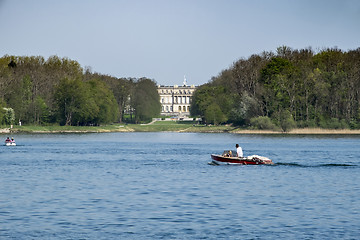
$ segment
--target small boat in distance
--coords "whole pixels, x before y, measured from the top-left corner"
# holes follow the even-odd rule
[[[4,144],[7,146],[16,146],[16,143],[14,142],[8,142]]]
[[[271,159],[270,159],[266,157],[256,155],[252,155],[247,157],[239,157],[233,156],[231,151],[224,151],[223,155],[211,154],[211,157],[213,161],[208,164],[215,165],[220,165],[221,163],[230,164],[250,165],[259,165],[266,164],[270,165],[274,164]]]
[[[13,137],[11,140],[9,137],[5,140],[5,145],[8,146],[16,146],[16,143]]]

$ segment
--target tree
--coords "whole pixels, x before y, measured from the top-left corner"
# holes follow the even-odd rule
[[[0,100],[0,125],[6,124],[5,123],[5,115],[6,111],[5,109],[5,105],[1,99]]]
[[[31,122],[32,118],[32,113],[30,108],[31,108],[33,94],[32,93],[33,84],[29,75],[25,75],[19,82],[17,86],[8,96],[8,104],[14,109],[17,114],[17,116],[18,120],[22,119],[20,120],[27,122]]]
[[[263,100],[265,102],[266,110],[267,114],[271,117],[272,114],[277,112],[281,109],[286,109],[292,112],[295,107],[295,101],[297,94],[299,83],[298,84],[297,70],[293,64],[289,60],[277,57],[274,57],[271,61],[265,68],[261,70],[261,82],[263,83],[266,90]]]
[[[5,109],[4,118],[4,123],[8,125],[10,125],[14,124],[15,118],[15,113],[13,109],[11,108],[3,108],[4,111]]]
[[[93,108],[99,110],[93,113],[92,114],[92,119],[88,119],[88,122],[98,125],[102,123],[108,123],[115,122],[118,118],[119,112],[117,103],[112,92],[102,80],[94,79],[86,83],[90,90],[90,98],[88,101],[97,105]]]
[[[191,114],[195,116],[198,115],[204,117],[206,122],[211,123],[217,124],[219,123],[223,123],[227,121],[234,103],[233,101],[235,97],[233,94],[229,93],[227,89],[223,86],[212,86],[215,84],[205,84],[197,89],[194,93],[193,98],[191,105]],[[214,116],[214,114],[219,114],[219,116]]]
[[[292,129],[296,127],[296,124],[290,111],[286,110],[282,111],[280,111],[279,114],[278,118],[279,124],[283,132],[287,132]]]
[[[135,109],[135,123],[146,121],[150,121],[152,118],[160,115],[161,107],[160,99],[159,95],[157,91],[157,87],[155,82],[149,79],[145,78],[141,78],[135,83],[135,87],[131,97],[132,98],[131,105],[132,108]]]
[[[227,116],[223,113],[221,109],[217,103],[213,102],[206,108],[204,115],[205,118],[207,123],[211,123],[217,125],[221,123],[223,123],[227,121]]]
[[[269,117],[265,116],[258,116],[260,117],[255,117],[250,119],[250,125],[255,128],[257,129],[266,130],[276,130],[277,128],[277,126],[273,123]]]
[[[88,102],[89,98],[89,93],[85,87],[83,82],[79,79],[72,79],[64,78],[56,88],[54,97],[57,108],[58,115],[60,119],[60,123],[63,125],[79,125],[80,121],[85,121],[92,117],[92,112],[98,111],[94,102]]]
[[[35,115],[35,123],[40,124],[45,124],[49,122],[50,122],[51,113],[50,112],[49,108],[46,103],[44,99],[40,96],[37,96],[34,102],[34,106],[33,107],[34,111],[33,112]]]
[[[239,101],[235,101],[233,108],[230,110],[229,119],[231,122],[237,125],[246,125],[250,123],[250,119],[254,117],[256,117],[262,114],[262,111],[260,105],[258,101],[255,97],[251,97],[247,92],[244,92],[241,97]]]

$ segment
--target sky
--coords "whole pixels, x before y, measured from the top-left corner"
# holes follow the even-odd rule
[[[188,85],[200,85],[206,83],[226,69],[230,68],[236,60],[266,51],[276,52],[277,47],[285,45],[294,49],[301,49],[310,47],[314,50],[336,47],[345,51],[360,48],[360,1],[356,0],[97,0],[0,0],[0,57],[5,55],[26,56],[42,56],[46,59],[50,56],[55,55],[78,61],[82,67],[90,68],[94,72],[121,78],[150,78],[162,85],[182,85],[185,75]]]

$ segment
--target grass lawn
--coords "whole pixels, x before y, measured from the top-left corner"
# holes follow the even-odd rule
[[[127,127],[133,129],[134,131],[145,132],[150,132],[169,131],[183,131],[193,126],[193,123],[180,123],[173,121],[158,121],[151,124],[131,124],[127,125]]]
[[[198,125],[193,122],[160,121],[158,121],[151,124],[113,124],[101,126],[60,126],[56,125],[44,126],[27,125],[23,126],[19,126],[15,125],[11,132],[38,133],[64,133],[71,132],[75,133],[96,132],[168,132],[197,132],[202,133],[229,132],[241,134],[285,134],[282,132],[276,131],[258,130],[244,129],[226,125],[214,126],[210,126]],[[306,129],[293,129],[286,134],[355,134],[360,135],[360,130],[336,129],[338,130],[313,128],[309,129],[305,128]],[[3,130],[2,133],[6,133],[9,129],[4,126],[0,130]]]
[[[229,126],[211,126],[197,125],[193,122],[187,122],[165,121],[158,121],[151,124],[115,124],[100,126],[61,126],[57,125],[43,126],[28,125],[18,126],[14,126],[12,132],[42,133],[71,132],[134,132],[159,132],[163,131],[184,132],[228,132],[234,130],[234,128]]]
[[[45,132],[43,133],[52,132],[108,132],[125,131],[124,127],[120,127],[120,125],[116,125],[96,126],[62,126],[56,125],[44,126],[28,125],[22,126],[14,126],[13,130],[11,131],[18,132],[26,132],[30,133],[35,132]]]

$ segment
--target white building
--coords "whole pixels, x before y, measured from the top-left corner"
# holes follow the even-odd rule
[[[183,86],[173,85],[175,86],[170,86],[158,85],[158,92],[160,96],[160,102],[162,106],[161,115],[174,116],[190,116],[190,108],[191,98],[193,94],[196,89],[195,85],[187,86],[186,84],[186,80],[185,78]]]

